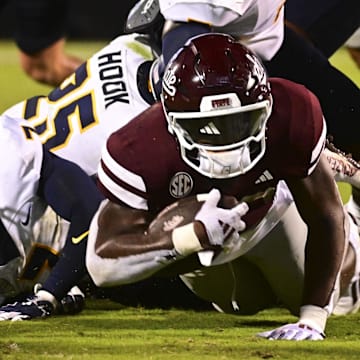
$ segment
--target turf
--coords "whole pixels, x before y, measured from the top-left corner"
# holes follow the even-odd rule
[[[294,320],[285,310],[279,309],[269,310],[250,317],[231,316],[213,312],[199,312],[174,309],[169,310],[122,307],[118,304],[103,300],[88,300],[86,309],[79,315],[71,317],[56,317],[40,320],[13,323],[9,322],[0,323],[0,360],[11,359],[32,359],[36,360],[55,359],[77,360],[90,359],[94,360],[121,359],[180,359],[224,360],[229,359],[304,359],[311,360],[334,359],[359,359],[360,349],[360,314],[351,315],[346,317],[331,317],[328,323],[327,332],[328,338],[322,342],[273,342],[255,337],[257,332],[273,328]],[[0,43],[0,112],[22,99],[36,95],[49,93],[50,88],[36,83],[28,78],[20,69],[15,45],[10,41]],[[360,73],[344,50],[340,49],[330,60],[360,85]],[[102,47],[103,43],[79,43],[71,42],[67,45],[69,51],[85,58],[98,49]],[[348,188],[341,186],[343,196],[348,197]]]
[[[1,323],[0,359],[80,359],[104,360],[109,359],[217,359],[302,359],[358,359],[360,351],[360,344],[358,340],[360,333],[359,322],[360,316],[355,315],[330,319],[327,332],[329,338],[322,342],[295,342],[279,341],[273,342],[255,337],[256,333],[265,329],[269,329],[294,320],[285,310],[267,310],[255,316],[241,317],[208,311],[200,312],[175,309],[167,310],[135,308],[124,308],[120,305],[103,300],[91,300],[83,313],[73,317],[55,317],[41,320],[13,323]]]

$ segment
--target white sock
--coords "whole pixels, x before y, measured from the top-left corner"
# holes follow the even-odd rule
[[[358,226],[360,226],[360,207],[354,200],[352,195],[351,195],[348,202],[344,205],[345,209],[354,217],[356,221]]]

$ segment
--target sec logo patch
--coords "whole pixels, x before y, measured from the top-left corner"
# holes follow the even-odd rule
[[[170,194],[175,198],[181,198],[185,197],[190,194],[193,187],[193,181],[190,175],[184,172],[177,172],[173,177],[170,182],[169,189]]]

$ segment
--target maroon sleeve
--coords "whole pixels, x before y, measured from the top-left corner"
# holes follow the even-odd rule
[[[157,191],[162,192],[169,186],[169,176],[174,173],[169,169],[181,162],[175,139],[167,130],[167,124],[161,104],[155,104],[135,118],[125,126],[112,134],[107,140],[106,147],[103,151],[98,173],[98,186],[105,196],[114,202],[123,202],[134,208],[147,209],[149,196],[157,196]]]
[[[326,132],[326,128],[320,103],[315,95],[302,85],[283,79],[275,78],[271,79],[272,91],[274,100],[273,111],[268,129],[268,146],[274,160],[278,165],[279,172],[283,178],[290,177],[304,177],[310,174],[319,159],[325,140]]]

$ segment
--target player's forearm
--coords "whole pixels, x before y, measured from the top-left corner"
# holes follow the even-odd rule
[[[177,261],[183,259],[188,255],[202,248],[196,236],[188,234],[188,228],[184,228],[184,237],[180,236],[180,243],[174,244],[172,239],[168,238],[163,243],[162,239],[151,244],[145,243],[140,244],[137,237],[127,236],[122,237],[123,241],[118,238],[108,242],[95,252],[93,250],[95,240],[90,232],[86,261],[88,271],[94,282],[98,286],[117,286],[136,282],[147,278]],[[181,263],[181,273],[190,271],[187,264]],[[145,236],[141,239],[149,241],[148,237]],[[138,243],[131,245],[131,240]],[[179,229],[175,233],[183,229]]]
[[[344,216],[329,219],[328,217],[318,222],[316,227],[309,227],[308,240],[307,239],[305,258],[305,273],[303,299],[303,304],[309,304],[324,307],[328,305],[332,294],[334,290],[335,282],[341,266],[345,247],[345,237]]]
[[[143,254],[149,252],[161,250],[175,250],[179,255],[183,256],[211,247],[207,238],[204,226],[198,220],[184,226],[179,227],[171,231],[158,233],[148,228],[142,230],[143,226],[139,226],[136,232],[134,227],[132,233],[118,234],[111,234],[107,233],[108,238],[102,239],[102,234],[98,231],[98,242],[99,246],[96,247],[96,253],[103,258],[115,258]]]
[[[101,245],[97,247],[96,252],[98,255],[104,258],[113,258],[124,257],[133,255],[137,255],[148,252],[152,251],[163,250],[171,250],[173,247],[169,238],[165,236],[161,238],[155,238],[154,236],[148,235],[145,231],[141,233],[114,235],[107,239],[103,241]]]
[[[131,283],[145,279],[174,261],[178,255],[174,250],[167,237],[157,238],[147,235],[146,231],[141,231],[131,234],[114,235],[106,238],[102,237],[104,234],[99,236],[97,225],[99,214],[97,213],[91,225],[86,257],[86,265],[89,273],[92,279],[97,286],[116,286]]]
[[[338,299],[340,282],[338,279],[344,251],[345,235],[344,218],[340,216],[335,216],[331,221],[327,215],[321,220],[320,218],[317,226],[309,226],[309,230],[305,253],[305,273],[303,299],[299,314],[299,323],[312,329],[314,329],[321,334],[324,334],[328,316],[332,313],[333,305]]]
[[[201,237],[207,237],[202,224],[197,221],[176,227],[176,223],[173,215],[157,217],[149,226],[147,219],[147,212],[124,207],[105,200],[101,205],[91,224],[86,257],[86,262],[89,273],[96,285],[101,286],[110,286],[126,284],[144,279],[174,262],[183,258],[190,254],[203,248]]]

